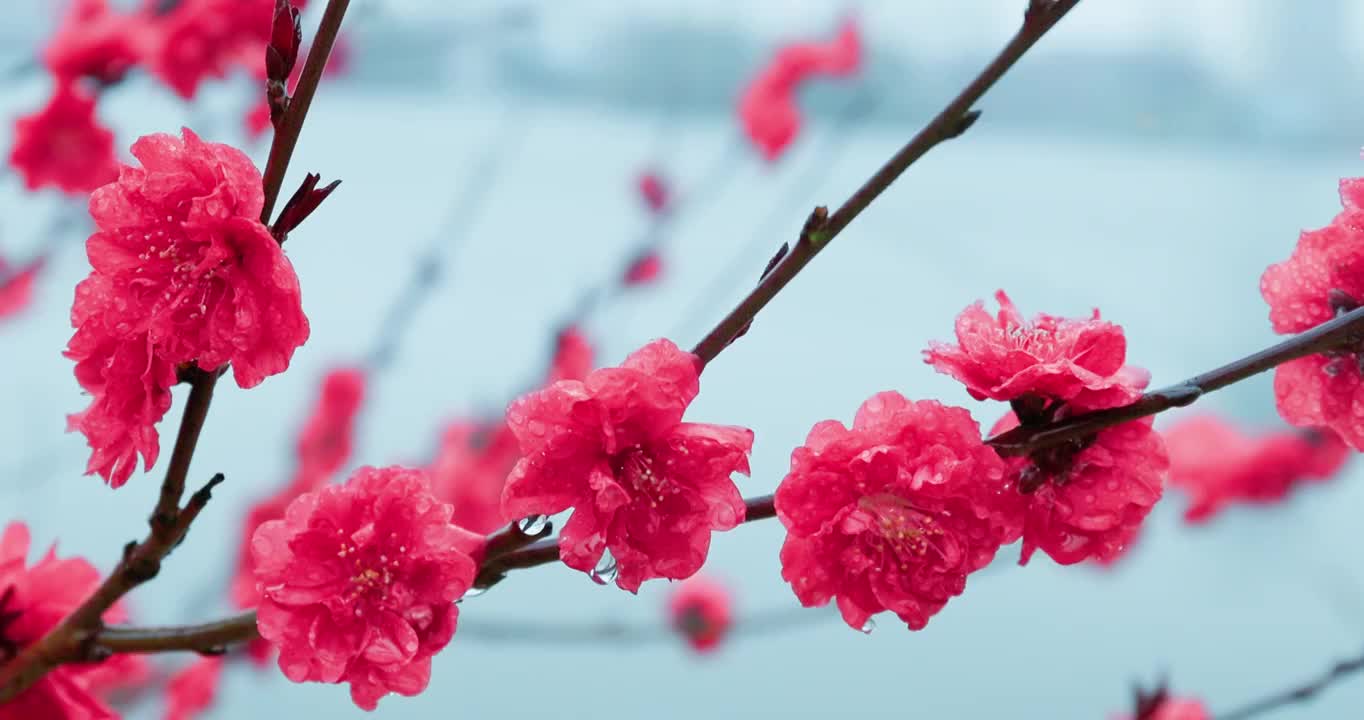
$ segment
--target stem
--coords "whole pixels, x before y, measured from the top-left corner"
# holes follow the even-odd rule
[[[161,562],[183,539],[213,486],[222,479],[217,477],[182,510],[180,504],[191,463],[208,410],[219,373],[193,369],[186,373],[191,389],[165,478],[150,521],[151,529],[144,541],[128,543],[120,562],[88,599],[44,636],[25,648],[18,656],[0,668],[0,704],[8,702],[62,663],[96,660],[102,657],[98,649],[103,615],[129,591],[157,575]],[[265,201],[261,222],[268,225],[294,147],[350,0],[329,0],[293,99],[272,144],[269,160],[263,177]]]
[[[1050,424],[1018,427],[987,441],[1002,456],[1018,456],[1088,436],[1102,429],[1174,408],[1190,405],[1203,395],[1259,374],[1289,361],[1364,341],[1364,308],[1358,308],[1270,347],[1171,386],[1150,392],[1128,405],[1075,416]]]
[[[1244,720],[1290,705],[1307,701],[1333,684],[1350,676],[1364,671],[1364,653],[1356,657],[1338,662],[1330,668],[1322,675],[1307,683],[1272,695],[1218,716],[1218,720]]]
[[[297,85],[281,124],[274,136],[263,179],[265,198],[261,221],[268,226],[289,165],[317,87],[320,83],[350,0],[329,0],[322,17]]]
[[[96,646],[102,650],[114,653],[149,653],[173,651],[189,651],[210,652],[229,645],[256,639],[258,635],[256,627],[256,616],[254,612],[246,612],[221,620],[196,625],[169,627],[112,627],[100,632],[95,640]]]
[[[707,364],[749,327],[757,314],[821,251],[916,161],[939,144],[959,136],[967,130],[979,116],[971,107],[1044,35],[1068,12],[1078,4],[1079,0],[1032,0],[1020,28],[1000,53],[935,117],[868,180],[834,213],[816,222],[808,222],[796,245],[749,294],[696,345],[692,352],[699,357],[703,365]],[[815,220],[824,208],[818,208],[811,219]]]

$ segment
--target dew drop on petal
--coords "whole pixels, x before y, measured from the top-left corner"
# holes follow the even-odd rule
[[[544,515],[536,515],[528,516],[517,521],[517,528],[522,534],[532,536],[538,535],[544,531],[548,524],[548,517]]]
[[[595,568],[588,573],[593,582],[599,585],[606,585],[611,583],[615,580],[618,573],[617,566],[615,561],[609,550],[605,550],[602,557],[597,564]]]
[[[874,618],[868,618],[867,620],[859,630],[864,634],[870,634],[876,628],[876,624]]]

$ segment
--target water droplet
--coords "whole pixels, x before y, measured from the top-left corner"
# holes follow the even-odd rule
[[[618,573],[617,566],[615,561],[609,550],[606,550],[594,569],[589,572],[589,576],[597,585],[606,585],[614,582]]]
[[[461,599],[475,598],[487,592],[487,588],[482,588],[470,587],[463,595]]]
[[[520,532],[529,536],[534,536],[538,535],[544,531],[548,524],[548,516],[536,514],[520,519],[517,523],[517,527]]]
[[[870,634],[876,628],[876,624],[874,618],[868,618],[867,620],[859,630],[864,634]]]

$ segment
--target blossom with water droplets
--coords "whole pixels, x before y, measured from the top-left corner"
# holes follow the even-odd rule
[[[1080,409],[1095,409],[1121,405],[1136,399],[1149,376],[1141,369],[1125,366],[1126,340],[1121,327],[1101,320],[1096,309],[1090,318],[1066,318],[1038,313],[1031,321],[1025,319],[1002,289],[995,296],[1001,308],[993,318],[979,301],[962,311],[956,319],[956,344],[933,342],[925,353],[925,362],[963,383],[971,396],[978,400],[988,399],[1011,401],[1031,397],[1063,402]]]
[[[1290,259],[1267,268],[1260,281],[1261,293],[1270,308],[1270,319],[1275,331],[1284,334],[1303,332],[1336,316],[1360,307],[1364,300],[1364,178],[1341,180],[1340,193],[1343,210],[1324,228],[1302,232]],[[1364,344],[1358,342],[1326,352],[1288,361],[1275,370],[1274,387],[1279,413],[1288,423],[1303,427],[1323,427],[1331,429],[1353,448],[1364,451]]]
[[[732,599],[729,589],[712,579],[698,575],[680,583],[672,592],[667,602],[667,610],[671,628],[686,641],[691,648],[699,653],[706,653],[716,650],[729,632],[733,622]]]
[[[859,28],[849,20],[843,24],[835,38],[827,43],[799,42],[782,47],[745,89],[740,97],[738,111],[744,132],[768,161],[777,160],[798,134],[801,124],[801,116],[796,101],[799,88],[812,78],[821,75],[837,77],[852,74],[861,66],[862,46]]]
[[[0,667],[13,660],[19,652],[40,639],[83,602],[101,582],[101,573],[86,560],[79,558],[57,559],[54,548],[35,564],[27,564],[31,536],[23,523],[15,522],[5,527],[0,536]],[[129,687],[145,680],[149,672],[145,659],[135,655],[116,655],[100,663],[75,663],[61,665],[46,674],[32,686],[0,707],[0,720],[86,720],[118,717],[101,697],[112,690]],[[102,616],[104,621],[114,623],[127,621],[127,614],[121,605],[116,605]]]
[[[15,121],[10,163],[21,175],[27,188],[31,190],[53,185],[70,195],[87,193],[113,180],[118,175],[118,164],[114,149],[114,134],[100,123],[95,115],[96,97],[73,79],[58,79],[52,97],[42,109]]]
[[[1107,428],[1088,438],[1047,448],[1027,457],[1010,458],[1006,460],[1012,482],[1026,493],[1027,507],[1020,564],[1027,564],[1036,550],[1041,549],[1059,564],[1072,564],[1088,560],[1110,565],[1123,555],[1138,534],[1142,523],[1161,496],[1169,462],[1163,440],[1152,428],[1152,418],[1147,417]],[[1010,412],[993,428],[994,435],[1017,427],[1017,418]]]
[[[225,145],[204,142],[186,128],[182,139],[160,133],[140,138],[131,148],[141,167],[124,166],[117,180],[91,194],[90,211],[97,227],[86,243],[92,273],[77,286],[72,313],[73,335],[65,355],[76,361],[76,380],[93,398],[88,409],[70,417],[70,427],[85,434],[93,452],[86,472],[100,474],[114,487],[124,484],[135,468],[138,454],[149,468],[160,452],[155,425],[168,409],[178,370],[190,364],[211,373],[230,362],[237,385],[247,389],[286,369],[294,351],[306,341],[310,330],[302,309],[298,279],[283,250],[260,220],[264,199],[260,172],[242,152]]]
[[[412,696],[424,690],[430,680],[431,658],[452,640],[459,612],[455,603],[470,587],[477,572],[484,539],[450,523],[451,507],[432,496],[425,473],[401,467],[360,468],[344,485],[330,486],[303,495],[289,504],[283,519],[266,522],[256,530],[251,543],[261,601],[256,614],[260,635],[279,649],[279,667],[294,682],[350,683],[352,700],[360,707],[372,711],[383,696],[391,692]]]
[[[834,419],[815,424],[804,445],[793,450],[790,470],[775,495],[776,512],[788,533],[780,554],[782,574],[803,606],[821,606],[835,598],[845,623],[861,631],[875,614],[889,609],[914,630],[921,629],[953,597],[963,592],[968,574],[987,566],[1001,546],[1017,539],[1023,527],[1022,498],[1006,475],[1004,463],[981,439],[979,427],[966,410],[930,401],[911,401],[894,392],[881,392],[862,404],[850,429]]]
[[[552,514],[574,509],[560,536],[560,557],[569,566],[589,574],[608,550],[616,562],[618,587],[634,592],[648,578],[688,578],[700,569],[708,553],[711,533],[735,528],[745,517],[745,505],[731,477],[734,472],[746,474],[754,434],[746,428],[682,422],[684,412],[699,391],[699,360],[667,340],[655,340],[632,354],[618,367],[595,370],[583,380],[563,380],[513,401],[507,412],[507,423],[519,442],[523,457],[508,479],[502,500],[503,516],[510,518]]]
[[[1352,453],[1333,432],[1319,429],[1295,429],[1252,435],[1217,417],[1201,415],[1177,423],[1163,433],[1170,457],[1170,482],[1190,495],[1190,504],[1184,515],[1189,522],[1205,522],[1227,505],[1237,503],[1274,503],[1282,500],[1295,488],[1306,482],[1326,480],[1337,474]]]

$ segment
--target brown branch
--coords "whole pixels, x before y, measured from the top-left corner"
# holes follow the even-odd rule
[[[815,222],[817,216],[828,212],[818,207],[801,234],[799,242],[753,290],[691,350],[705,365],[711,361],[751,325],[755,316],[821,251],[916,161],[940,143],[961,136],[981,114],[971,108],[1028,50],[1077,4],[1080,0],[1033,0],[1029,5],[1021,27],[996,57],[935,117],[868,180],[839,208],[825,219]]]
[[[1364,342],[1364,308],[1358,308],[1273,346],[1171,386],[1147,393],[1129,405],[1075,416],[1049,424],[1019,427],[990,439],[989,443],[1003,456],[1018,456],[1088,436],[1102,429],[1174,408],[1190,405],[1203,395],[1259,374],[1288,361]]]
[[[103,615],[130,590],[156,576],[163,559],[181,542],[221,476],[216,476],[182,511],[180,504],[193,456],[211,401],[219,373],[191,369],[183,375],[192,387],[157,502],[150,521],[151,530],[143,542],[129,542],[118,565],[88,599],[50,631],[0,669],[0,705],[12,699],[62,663],[95,660],[102,657],[99,641]],[[261,222],[268,225],[292,152],[350,0],[329,0],[290,107],[275,137],[263,178],[265,201]]]
[[[225,619],[196,625],[168,627],[111,627],[100,632],[94,641],[94,647],[109,653],[150,653],[176,651],[193,651],[203,653],[212,653],[232,645],[252,640],[258,637],[255,612],[246,612]]]
[[[1218,715],[1218,720],[1245,720],[1290,705],[1307,701],[1337,682],[1356,674],[1364,673],[1364,653],[1353,658],[1337,662],[1322,675],[1307,683],[1291,689],[1279,692],[1224,714]]]

